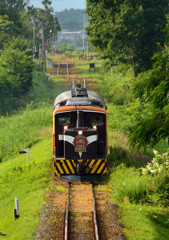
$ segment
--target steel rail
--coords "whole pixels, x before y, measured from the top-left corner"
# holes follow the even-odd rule
[[[64,240],[68,240],[69,238],[69,225],[70,227],[69,220],[69,214],[70,198],[70,191],[71,183],[69,183],[68,190],[68,199],[66,208],[65,221],[64,236]],[[98,226],[97,221],[96,207],[96,203],[94,189],[94,185],[92,182],[92,187],[93,203],[93,220],[94,232],[94,236],[95,240],[99,240]]]
[[[61,63],[59,62],[57,69],[57,75],[61,74],[59,72],[59,71]]]
[[[64,235],[64,240],[68,240],[69,232],[69,212],[70,198],[70,189],[71,183],[69,183],[68,190],[68,200],[66,209],[65,222],[65,227],[64,232],[65,230]]]
[[[68,61],[66,67],[67,75],[71,75],[69,73],[69,64]]]
[[[98,226],[97,221],[96,206],[96,202],[94,190],[94,185],[92,182],[92,186],[93,200],[94,214],[93,218],[94,216],[94,224],[95,236],[95,240],[99,240]]]

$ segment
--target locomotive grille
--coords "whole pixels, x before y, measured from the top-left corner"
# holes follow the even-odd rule
[[[85,166],[84,174],[91,174],[89,175],[96,174],[105,174],[107,170],[107,160],[103,159],[95,159],[81,160],[83,159],[77,160],[70,159],[65,160],[59,159],[61,160],[56,160],[54,161],[55,173],[58,174],[64,175],[75,174],[79,174],[77,170],[77,164],[83,162]]]

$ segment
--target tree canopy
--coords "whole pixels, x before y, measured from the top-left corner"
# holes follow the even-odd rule
[[[157,50],[159,46],[163,44],[165,39],[166,34],[163,30],[165,29],[167,21],[166,16],[166,12],[168,8],[168,0],[134,0],[117,1],[113,0],[87,0],[87,13],[89,17],[89,24],[87,28],[88,35],[89,35],[91,44],[99,51],[100,51],[103,57],[108,58],[115,63],[118,61],[131,64],[133,67],[135,77],[141,71],[149,69],[152,65],[151,59],[153,55]]]

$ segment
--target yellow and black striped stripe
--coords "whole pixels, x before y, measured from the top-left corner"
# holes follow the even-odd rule
[[[54,162],[54,166],[56,174],[67,175],[72,175],[78,174],[77,169],[77,163],[83,162],[85,165],[85,174],[90,175],[96,174],[103,175],[107,172],[107,159],[96,159],[78,160],[76,161],[71,159],[67,160],[63,160],[59,159],[61,160],[55,160]]]

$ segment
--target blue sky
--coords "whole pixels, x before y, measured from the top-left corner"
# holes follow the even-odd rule
[[[69,9],[72,8],[77,9],[77,8],[81,9],[85,9],[86,3],[85,5],[85,0],[52,0],[52,5],[51,5],[54,9],[54,11],[61,11],[65,9]],[[43,5],[41,3],[42,0],[29,0],[30,4],[36,6],[34,7],[39,7],[43,8]]]

